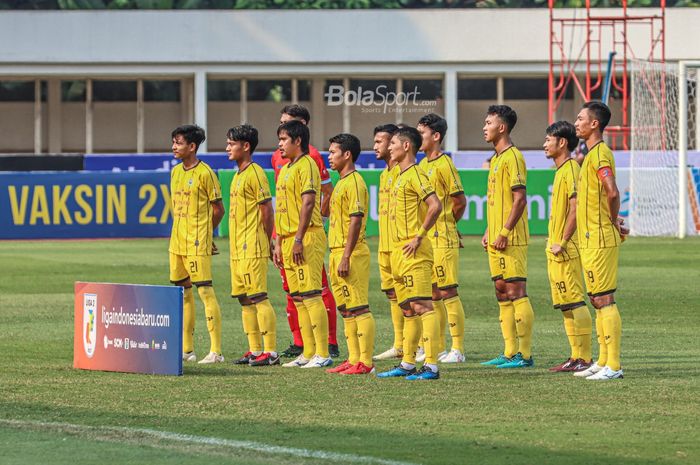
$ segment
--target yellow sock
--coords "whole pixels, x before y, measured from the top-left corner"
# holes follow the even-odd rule
[[[605,340],[608,356],[606,366],[615,371],[620,370],[621,366],[620,359],[621,333],[621,318],[616,304],[612,304],[601,309],[601,314],[603,321]]]
[[[375,321],[372,314],[369,312],[355,317],[357,328],[357,336],[359,341],[360,361],[367,366],[371,367],[373,363],[372,361],[372,357],[374,350],[375,328]]]
[[[242,319],[243,329],[248,341],[248,350],[254,353],[258,353],[262,352],[262,339],[258,319],[258,313],[255,305],[242,305]]]
[[[515,320],[519,346],[519,351],[524,359],[530,359],[532,354],[531,350],[532,342],[532,330],[534,322],[534,312],[528,297],[523,297],[512,302],[515,309]]]
[[[438,336],[438,344],[437,348],[438,352],[436,354],[444,352],[446,349],[446,333],[448,317],[447,309],[442,299],[438,300],[432,300],[434,310],[436,313],[437,318]]]
[[[360,360],[360,347],[358,337],[358,327],[355,316],[343,317],[344,329],[348,350],[348,362],[353,365],[357,364]]]
[[[499,320],[505,345],[503,355],[509,358],[517,353],[517,347],[516,330],[514,310],[515,311],[512,301],[498,301],[500,312]]]
[[[206,318],[207,320],[207,327],[210,337],[210,351],[221,355],[221,332],[222,328],[221,321],[221,311],[214,291],[212,286],[200,286],[198,289],[198,293],[204,304]]]
[[[193,340],[195,324],[195,302],[192,288],[184,288],[183,317],[183,353],[192,352],[194,349],[194,344]]]
[[[601,367],[606,366],[608,357],[608,350],[607,346],[605,342],[605,332],[603,322],[603,318],[600,309],[596,309],[596,318],[595,323],[596,327],[597,339],[599,346],[599,355],[598,360],[596,364]]]
[[[404,315],[401,309],[396,300],[390,300],[390,305],[391,315],[394,332],[394,340],[393,347],[398,350],[402,350],[403,348]]]
[[[297,308],[299,327],[303,342],[303,356],[307,359],[311,359],[316,352],[314,334],[311,321],[308,310],[306,306],[306,302],[298,301],[293,302]]]
[[[312,327],[313,334],[315,341],[315,353],[321,357],[328,358],[329,354],[328,349],[328,316],[322,297],[319,295],[304,300],[304,304],[307,308]]]
[[[464,347],[465,315],[461,300],[457,294],[456,296],[443,300],[445,306],[447,310],[450,335],[453,350],[458,350],[463,353],[464,351]]]
[[[567,310],[562,312],[564,326],[566,335],[568,339],[570,345],[571,353],[570,358],[574,360],[579,359],[578,352],[578,348],[576,338],[576,333],[573,312],[572,314],[572,310]]]
[[[416,315],[409,317],[404,316],[404,322],[403,357],[402,361],[415,366],[416,360],[416,353],[421,335],[422,330],[421,317]]]
[[[255,304],[257,311],[258,324],[264,345],[264,350],[271,353],[276,351],[276,315],[270,303],[269,298]]]
[[[437,312],[433,310],[425,313],[421,315],[421,320],[423,328],[423,345],[425,352],[425,364],[429,364],[433,365],[437,364],[438,351],[440,338],[438,333],[439,329],[439,321]]]
[[[590,312],[587,306],[583,305],[572,310],[574,321],[576,338],[578,349],[578,358],[588,362],[592,359],[591,341],[592,327],[592,320]]]

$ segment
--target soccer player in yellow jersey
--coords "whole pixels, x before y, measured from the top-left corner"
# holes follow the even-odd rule
[[[506,105],[493,105],[488,108],[483,129],[485,141],[494,145],[495,153],[490,162],[487,195],[487,229],[482,239],[482,246],[487,250],[490,270],[500,311],[500,324],[505,344],[504,353],[482,364],[502,368],[522,368],[534,366],[531,350],[534,313],[526,291],[527,269],[527,248],[529,234],[526,205],[526,169],[523,155],[513,144],[510,135],[517,121],[517,113]]]
[[[441,146],[447,131],[447,121],[435,113],[431,113],[420,118],[417,128],[422,138],[421,150],[427,155],[418,165],[428,177],[442,205],[442,212],[428,235],[433,247],[434,262],[432,280],[432,293],[433,305],[440,320],[440,332],[438,362],[447,363],[460,363],[465,361],[463,344],[465,316],[463,307],[458,293],[459,255],[460,240],[456,222],[463,216],[466,206],[466,199],[460,178],[451,158],[442,152]],[[448,321],[452,345],[450,352],[446,352],[446,329]]]
[[[275,217],[276,241],[273,257],[276,266],[284,268],[290,293],[298,310],[300,329],[304,345],[303,353],[294,360],[283,365],[287,367],[319,368],[332,365],[328,347],[328,318],[322,297],[322,273],[327,242],[320,211],[320,170],[309,154],[309,128],[300,121],[292,120],[280,125],[277,132],[279,140],[278,146],[284,157],[291,161],[280,170],[276,186],[276,210]]]
[[[394,280],[391,268],[391,252],[393,248],[393,244],[389,228],[389,214],[390,192],[394,182],[400,171],[400,167],[391,161],[389,150],[389,144],[393,135],[399,128],[391,123],[375,127],[374,132],[373,147],[377,160],[382,160],[387,164],[380,174],[378,204],[378,217],[379,235],[378,260],[381,285],[381,289],[386,295],[389,301],[394,337],[392,347],[374,357],[374,360],[385,360],[403,358],[403,325],[404,315],[397,302],[394,287]]]
[[[355,135],[343,133],[330,138],[329,157],[330,167],[338,172],[340,176],[331,197],[329,239],[330,254],[329,267],[331,284],[338,310],[343,318],[348,349],[348,359],[339,366],[326,370],[330,373],[339,373],[348,375],[374,373],[372,355],[374,350],[375,322],[369,308],[368,294],[370,251],[365,239],[366,220],[369,207],[369,193],[365,182],[355,168],[355,163],[361,151],[361,143]]]
[[[195,323],[195,307],[192,284],[197,285],[198,293],[204,305],[210,339],[210,352],[198,363],[203,364],[223,362],[224,358],[221,353],[221,311],[212,284],[211,258],[215,251],[213,240],[213,234],[224,215],[224,208],[221,199],[221,188],[217,177],[209,166],[197,158],[198,147],[205,139],[204,129],[192,125],[177,127],[172,133],[172,150],[175,158],[181,161],[171,171],[171,195],[173,223],[169,247],[170,279],[173,284],[184,287],[183,330],[183,361],[196,361],[193,338]]]
[[[280,361],[276,346],[276,316],[267,295],[267,262],[271,257],[270,243],[274,224],[274,216],[269,185],[265,172],[258,164],[252,161],[252,155],[258,143],[258,130],[249,125],[242,125],[227,130],[227,151],[229,160],[237,162],[238,170],[231,181],[230,192],[229,232],[231,262],[231,295],[239,300],[242,307],[242,318],[243,328],[248,340],[248,351],[233,363],[254,366],[278,365]]]
[[[576,149],[579,140],[573,125],[565,121],[557,121],[547,128],[543,147],[546,158],[554,161],[556,169],[552,190],[551,206],[546,247],[547,266],[553,305],[562,312],[565,330],[571,349],[571,354],[567,360],[556,366],[549,369],[553,372],[573,372],[587,370],[591,364],[591,345],[592,319],[584,298],[584,288],[576,228],[576,204],[577,188],[580,166],[571,156],[571,152]]]
[[[396,163],[401,170],[393,185],[390,201],[390,231],[393,242],[391,265],[397,299],[404,313],[404,338],[402,362],[391,370],[378,374],[380,378],[403,377],[409,380],[430,380],[439,378],[437,362],[439,335],[437,316],[431,301],[432,291],[431,284],[433,261],[433,252],[430,240],[425,240],[425,236],[434,225],[443,209],[427,177],[416,163],[416,154],[421,144],[421,135],[414,127],[400,128],[393,136],[389,148],[392,162]],[[422,324],[422,340],[426,355],[425,362],[420,371],[416,371],[416,353],[421,335]]]
[[[588,151],[579,175],[577,202],[577,228],[584,278],[590,300],[596,311],[596,331],[600,347],[599,358],[589,369],[574,374],[592,380],[610,380],[624,377],[620,362],[621,319],[614,296],[617,286],[617,273],[620,242],[628,231],[621,224],[618,217],[620,202],[619,192],[615,180],[615,164],[613,153],[603,140],[603,132],[612,117],[609,108],[601,102],[594,101],[584,104],[575,121],[576,135],[585,141]]]

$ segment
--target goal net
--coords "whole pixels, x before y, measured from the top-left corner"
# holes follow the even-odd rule
[[[676,236],[683,237],[687,234],[697,234],[700,229],[700,215],[698,193],[700,178],[700,165],[700,144],[698,126],[698,112],[700,105],[698,98],[698,78],[700,74],[700,63],[666,64],[644,61],[635,61],[633,65],[631,89],[631,132],[632,146],[630,166],[630,199],[629,222],[632,235],[645,236]]]

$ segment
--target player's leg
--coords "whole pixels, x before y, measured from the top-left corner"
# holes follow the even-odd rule
[[[403,353],[403,331],[404,317],[403,312],[397,302],[394,287],[394,279],[391,270],[391,252],[379,252],[378,257],[379,269],[381,284],[381,289],[386,295],[389,301],[391,318],[393,329],[394,340],[391,348],[374,357],[375,360],[388,360],[402,357]]]
[[[218,363],[225,361],[221,351],[221,310],[212,285],[211,256],[188,256],[187,259],[190,269],[190,276],[193,283],[197,287],[198,293],[204,305],[205,312],[210,340],[210,350],[208,355],[197,363],[203,364]]]
[[[248,272],[250,275],[246,282],[247,286],[247,292],[251,302],[255,306],[257,313],[257,321],[263,343],[264,352],[248,363],[252,366],[265,366],[276,365],[280,363],[280,358],[277,352],[276,339],[276,316],[267,294],[267,259],[261,257],[248,260]]]
[[[600,278],[597,249],[580,249],[580,257],[584,280],[591,303],[595,309],[596,316],[595,321],[596,334],[599,347],[599,353],[597,361],[588,368],[584,370],[574,373],[574,376],[581,377],[589,377],[599,372],[606,366],[608,358],[608,349],[605,337],[605,330],[599,302],[594,295],[599,292],[604,294],[606,292],[605,287]]]
[[[247,283],[252,279],[245,260],[231,260],[231,296],[237,299],[241,305],[242,311],[242,326],[248,342],[248,347],[243,356],[233,362],[234,364],[243,365],[248,365],[250,361],[262,354],[262,340],[260,330],[258,323],[257,308],[248,296],[248,288]]]
[[[195,317],[195,302],[192,287],[192,283],[186,270],[185,265],[186,257],[177,255],[171,253],[169,256],[170,270],[170,280],[173,284],[184,288],[183,303],[183,353],[182,355],[183,361],[196,361],[196,355],[194,352],[194,339]]]
[[[438,336],[436,350],[438,359],[446,355],[446,343],[447,321],[447,310],[444,304],[440,290],[438,289],[437,282],[433,281],[432,283],[431,296],[431,305],[436,315],[436,322],[438,329]],[[423,360],[418,361],[424,361],[426,356],[424,352]],[[434,268],[433,270],[433,278],[434,276]]]
[[[342,279],[342,290],[346,300],[347,312],[353,315],[357,328],[357,336],[359,352],[359,360],[349,369],[342,374],[368,374],[374,372],[374,366],[372,362],[376,329],[374,317],[370,311],[368,298],[369,282],[370,250],[366,244],[358,244],[352,254],[350,261],[350,269],[348,275]]]
[[[442,258],[443,267],[438,274],[438,285],[447,313],[448,324],[451,340],[451,349],[439,361],[446,363],[460,363],[465,361],[464,350],[465,313],[458,291],[459,249],[454,248],[450,249],[443,249]]]
[[[589,368],[592,364],[591,355],[591,345],[592,323],[591,315],[587,306],[585,303],[583,277],[581,262],[578,256],[566,261],[565,274],[566,290],[564,304],[569,306],[573,317],[575,343],[577,348],[577,362],[571,369],[572,372],[582,371]]]
[[[555,372],[570,371],[570,368],[578,363],[578,349],[573,314],[570,308],[561,308],[565,301],[565,295],[567,290],[567,282],[565,278],[565,267],[563,259],[558,261],[553,259],[548,255],[547,266],[548,275],[553,307],[562,313],[564,329],[570,346],[570,356],[563,362],[550,368],[549,371]]]
[[[303,351],[303,340],[299,326],[298,313],[294,300],[290,293],[286,275],[286,271],[283,267],[280,272],[282,278],[283,288],[286,294],[287,305],[286,306],[286,312],[288,324],[293,337],[293,341],[288,348],[282,352],[282,357],[290,357],[297,358]]]
[[[403,353],[401,362],[393,368],[378,374],[378,378],[404,377],[416,373],[416,354],[422,330],[421,318],[411,309],[410,302],[411,296],[415,294],[413,290],[414,282],[413,276],[410,272],[409,260],[404,257],[400,246],[396,246],[391,254],[391,266],[394,282],[394,288],[399,305],[404,315],[402,348],[403,346]]]
[[[297,311],[299,327],[303,342],[303,352],[290,362],[283,364],[284,367],[300,367],[306,365],[314,355],[315,347],[313,333],[307,309],[302,298],[299,294],[299,283],[298,274],[293,262],[292,257],[293,237],[282,239],[282,251],[285,274],[290,295],[294,300],[294,305]]]
[[[357,325],[353,314],[347,311],[346,291],[343,280],[338,276],[337,269],[344,250],[340,250],[331,250],[329,258],[329,264],[330,288],[334,295],[334,299],[336,303],[338,312],[341,314],[348,353],[348,358],[340,364],[332,368],[327,369],[326,372],[331,373],[341,373],[350,368],[359,362],[359,341],[357,335]]]
[[[324,265],[322,269],[322,297],[327,314],[328,322],[328,329],[329,353],[332,358],[340,357],[337,339],[337,322],[336,301],[329,285],[326,270]]]
[[[506,257],[501,252],[489,248],[488,255],[491,278],[494,283],[495,296],[499,307],[499,322],[504,342],[504,348],[503,353],[490,360],[481,363],[482,365],[491,366],[498,366],[505,363],[510,362],[517,352],[517,345],[515,317],[515,309],[513,303],[508,297],[506,289],[506,284],[503,278],[504,273],[506,270]]]
[[[615,301],[614,295],[617,285],[617,272],[619,247],[613,247],[604,249],[596,249],[595,267],[592,275],[598,286],[592,296],[595,306],[600,309],[600,314],[605,337],[604,341],[607,348],[607,362],[604,369],[586,379],[595,380],[609,380],[623,377],[620,359],[621,331],[621,317]]]
[[[527,247],[508,246],[504,252],[506,259],[506,269],[504,273],[504,280],[506,284],[506,293],[509,300],[513,303],[516,329],[518,338],[518,353],[514,356],[512,361],[498,366],[500,368],[521,368],[534,366],[534,360],[532,356],[532,331],[534,323],[534,313],[526,290],[527,268]]]
[[[304,263],[297,267],[297,276],[299,284],[299,294],[303,300],[303,304],[307,310],[312,329],[315,346],[314,358],[304,367],[309,368],[325,367],[332,364],[332,360],[329,356],[328,345],[328,315],[321,295],[322,291],[322,271],[327,242],[324,231],[320,228],[311,228],[304,237]]]

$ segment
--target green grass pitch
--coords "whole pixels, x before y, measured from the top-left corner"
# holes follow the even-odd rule
[[[503,346],[486,258],[477,238],[469,237],[461,254],[460,291],[467,315],[466,364],[442,367],[442,380],[422,383],[329,375],[317,370],[235,367],[230,364],[204,367],[187,363],[182,378],[73,370],[72,365],[73,281],[167,284],[167,240],[0,242],[0,354],[0,464],[176,463],[195,464],[314,464],[353,463],[502,464],[688,464],[700,462],[699,406],[700,310],[700,239],[631,239],[622,246],[617,299],[623,319],[622,351],[625,380],[596,384],[564,374],[550,374],[546,369],[568,356],[561,315],[551,308],[542,238],[534,238],[530,247],[528,291],[536,314],[534,334],[535,369],[504,372],[477,364],[499,353]],[[246,351],[241,327],[240,306],[229,297],[228,241],[218,240],[222,254],[214,259],[215,288],[222,306],[224,354],[228,362]],[[373,256],[369,299],[377,322],[377,351],[387,349],[391,339],[391,324]],[[284,349],[290,340],[279,276],[270,268],[271,299],[278,316],[278,346]],[[196,350],[201,358],[208,349],[208,337],[201,303],[197,300]]]

